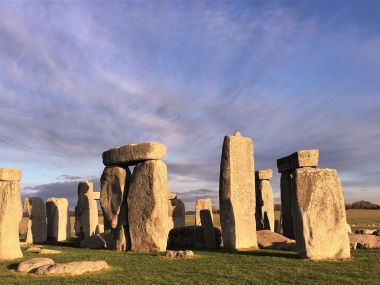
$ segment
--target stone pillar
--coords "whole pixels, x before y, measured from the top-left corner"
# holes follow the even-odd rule
[[[22,173],[20,169],[6,168],[0,168],[0,260],[4,260],[22,258],[23,256],[20,248],[19,237],[19,224],[22,218],[22,209],[19,183]]]
[[[271,185],[269,181],[272,177],[272,169],[262,169],[255,172],[256,182],[256,230],[269,230],[274,231],[274,206],[273,193]]]
[[[221,223],[224,247],[234,249],[257,247],[255,212],[255,187],[254,158],[253,141],[249,138],[242,137],[240,133],[236,132],[234,136],[226,136],[224,140],[221,160],[219,192],[220,212]]]
[[[124,251],[130,249],[130,242],[127,212],[127,198],[129,189],[129,185],[131,173],[127,166],[122,167],[116,166],[109,166],[104,169],[101,179],[100,203],[102,208],[104,220],[104,230],[105,234],[111,242],[113,244],[108,244],[107,246],[116,250]]]
[[[68,200],[64,198],[49,198],[46,203],[47,227],[47,238],[51,240],[58,241],[62,241],[69,240],[71,237],[70,221],[68,213]]]
[[[137,165],[134,169],[131,179],[130,188],[128,198],[128,213],[129,227],[132,247],[132,251],[143,252],[158,252],[166,250],[169,229],[168,206],[168,181],[166,164],[160,160],[148,160]]]
[[[196,201],[195,210],[195,225],[198,226],[202,225],[200,215],[200,211],[203,210],[207,210],[210,212],[211,220],[212,222],[213,220],[212,207],[212,203],[211,199],[199,199]]]
[[[24,210],[28,213],[27,235],[26,242],[31,244],[34,243],[41,243],[46,242],[47,238],[47,219],[46,215],[45,204],[41,198],[37,197],[32,197],[30,198],[26,197],[24,201]]]
[[[91,236],[95,234],[96,228],[98,224],[98,213],[97,204],[93,196],[93,183],[88,181],[84,182],[80,182],[78,185],[78,202],[75,208],[75,232],[78,237],[80,241]]]
[[[202,209],[200,212],[201,225],[202,225],[204,236],[205,244],[206,248],[210,249],[214,249],[218,247],[217,246],[215,232],[213,224],[212,213],[210,210],[206,209]]]
[[[168,222],[169,226],[168,226],[170,231],[173,228],[180,227],[184,227],[185,225],[185,206],[183,202],[179,199],[178,199],[176,194],[172,193],[169,193],[168,200],[168,214],[169,220]]]

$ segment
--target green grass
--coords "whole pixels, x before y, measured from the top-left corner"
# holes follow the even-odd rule
[[[19,261],[5,262],[0,262],[0,284],[143,284],[263,284],[377,284],[380,279],[379,265],[380,261],[380,250],[358,250],[353,252],[353,259],[345,261],[324,261],[316,262],[297,259],[295,253],[283,251],[267,250],[261,250],[246,252],[200,251],[195,251],[195,257],[191,259],[179,260],[166,259],[162,254],[144,254],[83,249],[72,247],[67,243],[62,246],[45,246],[45,248],[57,249],[62,250],[63,254],[49,256],[57,262],[66,262],[84,260],[91,260],[104,259],[110,264],[111,269],[98,273],[72,277],[59,276],[51,277],[42,277],[30,274],[15,273],[14,269]],[[34,253],[24,252],[24,260],[40,255]]]

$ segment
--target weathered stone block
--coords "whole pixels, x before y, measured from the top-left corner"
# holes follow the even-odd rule
[[[291,188],[292,178],[293,174],[289,172],[284,172],[286,173],[281,173],[280,183],[281,199],[281,218],[282,234],[288,238],[293,239],[294,239],[292,211],[291,212],[293,200],[292,202],[291,192],[292,190]]]
[[[69,240],[71,237],[70,220],[68,214],[68,200],[64,198],[49,198],[46,203],[47,227],[47,238],[56,241],[62,241]]]
[[[0,168],[0,181],[13,181],[20,182],[22,174],[22,172],[20,169],[12,168]]]
[[[220,215],[223,238],[224,247],[233,249],[257,247],[255,213],[255,208],[256,204],[255,197],[255,182],[253,148],[253,141],[249,138],[241,137],[239,132],[234,136],[226,136],[224,140],[221,160],[219,193],[220,211]]]
[[[298,168],[307,167],[317,167],[318,165],[319,154],[318,150],[302,150],[294,153],[290,155],[277,160],[277,165],[279,174],[280,173],[289,172],[294,170]]]
[[[272,171],[271,169],[261,169],[256,171],[255,172],[255,179],[258,180],[270,180],[272,177],[273,176]]]
[[[256,180],[256,215],[255,213],[256,221],[256,230],[269,230],[274,231],[274,204],[273,193],[271,185],[269,180]]]
[[[47,219],[46,215],[45,204],[41,198],[37,197],[32,197],[30,198],[26,197],[24,201],[24,209],[28,215],[27,234],[26,243],[41,243],[46,242],[47,238]]]
[[[312,259],[313,260],[350,258],[350,246],[346,226],[346,218],[345,207],[342,188],[336,170],[330,169],[300,168],[295,171],[292,186],[294,201],[292,205],[293,226],[298,255],[302,258]]]
[[[212,207],[212,203],[211,199],[199,199],[196,201],[195,210],[195,225],[198,226],[203,225],[201,224],[200,211],[202,210],[206,210],[210,211],[210,215],[213,222]]]
[[[215,233],[214,226],[213,227],[212,213],[207,209],[202,209],[200,212],[201,224],[203,229],[204,235],[205,244],[206,248],[211,249],[217,248]]]
[[[114,148],[103,152],[103,161],[104,165],[108,166],[113,165],[126,166],[135,165],[141,162],[148,160],[160,160],[165,156],[167,151],[165,146],[158,142],[144,142],[146,143],[134,144],[129,144],[118,148]]]
[[[138,164],[135,168],[132,174],[128,198],[128,213],[129,227],[132,247],[132,251],[143,252],[158,252],[166,250],[169,227],[168,208],[168,185],[167,168],[165,163],[159,160],[151,160]]]
[[[172,229],[169,233],[168,244],[168,248],[206,248],[206,245],[204,231],[202,226],[187,226],[183,227],[177,228]],[[221,232],[219,228],[214,227],[216,246],[220,247],[222,241]]]
[[[169,226],[169,230],[176,227],[181,227],[185,226],[185,206],[183,202],[179,199],[175,198],[177,199],[174,199],[168,200],[168,212],[169,220],[168,222]]]

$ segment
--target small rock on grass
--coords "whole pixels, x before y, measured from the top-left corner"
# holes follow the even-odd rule
[[[194,255],[193,251],[189,250],[185,250],[187,251],[167,251],[166,256],[166,257],[171,258],[186,258],[193,257]]]
[[[54,262],[52,259],[48,258],[33,258],[22,262],[18,265],[17,272],[30,273],[31,273],[38,269],[39,267],[49,265],[49,266],[54,264]]]

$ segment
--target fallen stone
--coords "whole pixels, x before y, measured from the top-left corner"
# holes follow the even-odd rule
[[[22,174],[22,172],[20,169],[12,168],[0,168],[0,181],[9,181],[20,182]]]
[[[355,244],[357,244],[357,248],[366,249],[380,249],[380,237],[375,235],[359,234],[348,234],[349,239],[351,246],[351,247]]]
[[[280,173],[289,172],[294,170],[298,168],[309,167],[317,167],[318,165],[319,154],[318,150],[302,150],[294,153],[288,156],[278,159],[277,162],[278,172]]]
[[[39,247],[29,247],[31,248],[27,248],[26,251],[35,253],[39,253],[42,249]]]
[[[35,273],[33,272],[39,268],[39,267],[49,265],[53,265],[54,263],[54,261],[52,259],[48,258],[33,258],[28,260],[27,260],[20,263],[19,264],[17,268],[17,272],[28,273]]]
[[[361,234],[372,235],[377,231],[374,229],[358,229],[354,232],[357,234]]]
[[[272,177],[273,176],[272,171],[271,169],[261,169],[256,171],[255,172],[255,179],[258,180],[270,180]]]
[[[205,240],[204,231],[202,226],[187,226],[183,227],[177,228],[172,229],[169,233],[168,243],[167,244],[168,248],[197,248],[202,249],[206,248],[206,244]],[[220,247],[222,240],[221,229],[214,227],[216,246]]]
[[[255,215],[256,221],[256,230],[269,230],[274,231],[274,221],[275,223],[274,214],[274,206],[273,191],[269,180],[256,180],[256,211]]]
[[[23,256],[21,251],[19,239],[19,224],[22,218],[22,210],[19,181],[0,181],[0,260],[15,259],[20,258]],[[6,172],[19,171],[11,169],[2,168],[3,178],[7,177]]]
[[[380,236],[380,230],[378,230],[374,232],[373,235]]]
[[[56,241],[62,241],[69,240],[71,236],[71,232],[70,221],[68,214],[68,200],[65,198],[49,198],[46,203],[47,227],[47,238]]]
[[[141,162],[149,160],[160,160],[165,156],[167,151],[165,146],[158,142],[144,142],[146,143],[134,144],[129,144],[118,148],[114,148],[103,152],[103,161],[104,165],[108,166],[115,165],[124,166],[128,166],[135,165]]]
[[[100,235],[94,235],[89,237],[88,237],[81,241],[80,246],[84,248],[97,249],[103,249],[107,248],[107,244],[105,239]]]
[[[256,205],[255,196],[255,183],[253,143],[251,139],[243,137],[238,132],[236,136],[226,136],[224,139],[221,161],[219,190],[220,218],[223,236],[224,247],[231,249],[239,249],[257,247],[256,231],[255,210]]]
[[[24,209],[28,215],[27,232],[27,236],[26,241],[31,244],[34,243],[41,243],[46,242],[47,238],[47,226],[45,204],[41,198],[37,197],[32,197],[30,198],[26,197],[24,201]]]
[[[159,160],[151,160],[138,164],[134,169],[131,179],[128,198],[128,217],[132,251],[143,252],[158,252],[166,250],[167,240],[169,228],[168,205],[168,183],[167,168],[165,163]]]
[[[259,248],[266,249],[291,250],[296,250],[296,245],[295,240],[289,239],[286,237],[280,234],[273,232],[269,230],[259,230],[261,231],[257,231],[257,236],[258,244]]]
[[[35,273],[38,275],[54,275],[58,274],[75,276],[76,275],[81,275],[87,273],[99,271],[110,268],[106,261],[99,260],[97,261],[80,261],[67,263],[48,265],[43,266],[38,268]]]
[[[350,249],[346,225],[346,214],[342,188],[336,170],[332,169],[300,168],[295,171],[291,189],[294,203],[292,205],[293,226],[297,249],[299,257],[313,260],[330,259],[341,259],[350,257]]]
[[[48,254],[61,254],[62,252],[58,250],[45,249],[41,249],[39,252],[39,254],[43,255]]]
[[[211,220],[213,221],[212,208],[212,204],[211,199],[198,199],[196,200],[195,211],[195,225],[197,226],[201,226],[202,224],[201,225],[200,211],[203,210],[207,210],[210,212],[211,216]]]
[[[168,258],[190,258],[194,256],[194,255],[193,251],[189,250],[185,250],[187,251],[167,251],[166,256]]]

